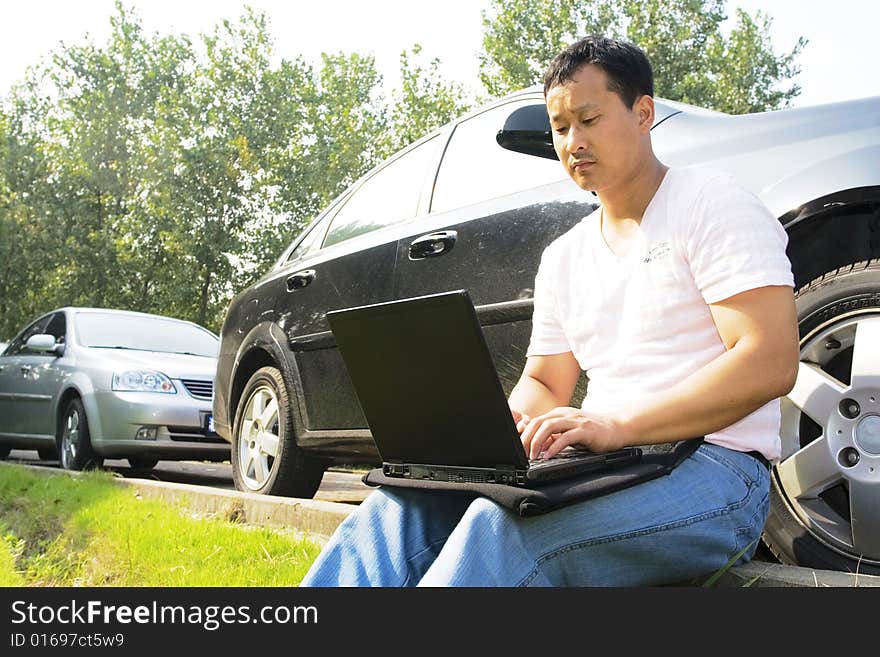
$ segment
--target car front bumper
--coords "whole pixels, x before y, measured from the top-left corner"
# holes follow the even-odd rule
[[[90,427],[92,448],[105,457],[137,456],[176,460],[187,459],[224,460],[229,458],[230,445],[218,435],[207,431],[208,418],[212,412],[211,400],[198,400],[183,392],[168,394],[114,391],[95,393],[84,400]],[[150,430],[151,438],[136,438],[138,431],[143,428]]]

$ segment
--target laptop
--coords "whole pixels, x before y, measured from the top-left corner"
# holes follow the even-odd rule
[[[552,459],[528,460],[470,297],[465,289],[327,312],[327,318],[380,455],[385,476],[463,483],[498,483],[527,487],[595,470],[617,467],[639,460],[642,452],[636,447],[604,453],[568,448]]]

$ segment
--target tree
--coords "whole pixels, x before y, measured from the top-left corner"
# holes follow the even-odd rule
[[[403,51],[400,56],[401,87],[393,94],[389,112],[390,116],[389,144],[387,150],[390,154],[426,135],[436,128],[442,126],[470,109],[471,103],[462,85],[444,80],[439,70],[440,62],[438,58],[431,59],[427,69],[416,61],[423,49],[419,44],[415,44],[409,52]]]
[[[570,0],[492,0],[493,14],[483,12],[484,35],[480,77],[488,92],[496,96],[540,82],[544,71],[555,54],[585,34],[594,33],[626,39],[640,46],[651,60],[655,78],[655,95],[731,113],[759,112],[786,107],[801,92],[798,85],[785,86],[800,70],[794,61],[808,41],[801,37],[789,52],[779,55],[773,51],[769,34],[772,18],[759,12],[753,17],[743,10],[737,10],[736,23],[727,37],[720,28],[726,19],[725,0],[597,0],[590,3]]]
[[[104,44],[88,42],[60,47],[27,74],[0,106],[0,335],[7,337],[37,314],[63,305],[92,305],[157,313],[188,319],[218,331],[231,295],[253,282],[321,209],[353,182],[398,149],[468,109],[461,86],[442,80],[437,59],[422,65],[419,45],[401,55],[402,83],[389,104],[381,93],[382,79],[371,56],[355,53],[323,54],[315,65],[298,58],[277,62],[265,15],[248,9],[235,21],[222,21],[209,33],[196,38],[145,34],[137,14],[119,1],[111,18],[111,34]]]

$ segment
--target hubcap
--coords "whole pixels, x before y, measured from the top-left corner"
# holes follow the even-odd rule
[[[69,468],[75,460],[78,452],[80,418],[77,411],[73,410],[66,417],[62,434],[62,447],[61,452],[62,460],[62,464],[65,468]]]
[[[782,459],[776,469],[777,479],[786,500],[800,522],[815,538],[834,550],[869,563],[880,564],[880,316],[875,312],[848,316],[818,329],[806,337],[802,345],[798,377],[794,388],[782,404]]]
[[[279,445],[279,407],[277,397],[273,389],[267,386],[261,386],[252,393],[245,407],[238,440],[238,466],[241,479],[249,489],[256,490],[262,488],[270,476],[278,455]]]

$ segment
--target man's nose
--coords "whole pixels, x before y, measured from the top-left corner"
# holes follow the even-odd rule
[[[577,153],[579,151],[588,149],[588,140],[585,131],[578,126],[574,126],[568,130],[566,137],[565,148],[568,153],[573,154]]]

